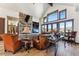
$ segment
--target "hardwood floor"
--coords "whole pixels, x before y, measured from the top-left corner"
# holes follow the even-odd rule
[[[69,43],[60,41],[59,43],[58,41],[58,45],[57,56],[79,56],[79,44],[77,44],[71,43],[73,44]]]
[[[0,41],[0,55],[9,56],[55,56],[55,51],[56,53],[55,47],[53,45],[47,49],[43,50],[37,50],[36,48],[32,48],[32,49],[25,51],[27,50],[22,49],[16,52],[16,54],[12,54],[11,52],[4,52],[4,50],[3,41]],[[56,56],[79,56],[79,44],[74,44],[68,43],[64,41],[59,41],[57,45],[59,45],[57,47],[57,51]],[[29,50],[29,54],[28,52]]]

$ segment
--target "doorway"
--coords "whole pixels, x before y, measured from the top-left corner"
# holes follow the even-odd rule
[[[0,17],[0,34],[6,33],[5,32],[5,19]],[[1,36],[0,38],[0,42],[2,40]]]
[[[3,34],[5,31],[5,19],[4,18],[0,18],[0,34]]]

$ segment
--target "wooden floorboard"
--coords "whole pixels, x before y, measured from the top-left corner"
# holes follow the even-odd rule
[[[75,44],[71,43],[73,44],[63,41],[60,41],[56,44],[58,45],[57,48],[53,45],[48,48],[49,49],[41,50],[37,50],[36,48],[32,48],[32,49],[25,51],[27,50],[22,49],[17,52],[15,53],[17,54],[13,54],[10,52],[4,52],[4,46],[3,41],[0,41],[0,56],[4,56],[2,55],[7,56],[56,56],[54,55],[59,56],[79,56],[79,44]],[[28,52],[29,50],[29,54]],[[56,49],[57,49],[57,50],[56,51]]]

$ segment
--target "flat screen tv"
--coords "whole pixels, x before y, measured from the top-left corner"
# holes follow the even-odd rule
[[[38,33],[39,31],[39,23],[37,22],[33,22],[33,26],[32,31],[34,33]]]
[[[30,15],[26,15],[25,20],[25,22],[28,22],[30,17]]]

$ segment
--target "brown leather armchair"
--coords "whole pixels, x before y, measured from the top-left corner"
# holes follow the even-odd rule
[[[40,49],[44,49],[48,47],[49,46],[49,42],[46,36],[43,36],[42,34],[38,36],[33,38],[33,44],[35,48]]]
[[[16,35],[8,34],[5,34],[1,35],[1,36],[4,42],[4,48],[5,52],[8,51],[12,52],[14,54],[20,47],[21,49],[21,42],[22,41],[18,40],[18,36]]]

